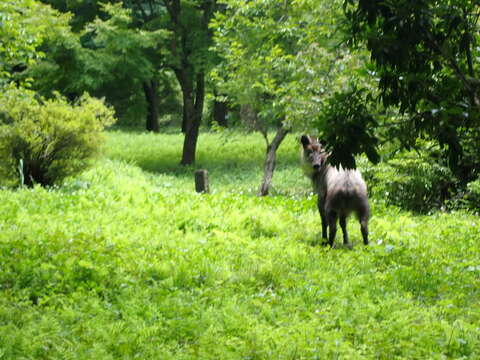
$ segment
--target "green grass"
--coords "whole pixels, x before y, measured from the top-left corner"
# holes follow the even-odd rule
[[[197,155],[196,168],[204,168],[208,170],[211,189],[214,193],[222,191],[229,191],[242,192],[246,194],[256,194],[262,178],[263,165],[265,149],[265,142],[260,135],[227,131],[223,133],[201,133],[199,137],[199,144]],[[177,134],[156,135],[152,134],[119,131],[110,134],[108,150],[108,157],[114,160],[120,160],[139,167],[147,173],[155,175],[155,180],[162,184],[171,184],[189,191],[194,189],[193,175],[194,167],[179,167],[183,138]],[[310,192],[309,181],[303,177],[299,171],[299,148],[293,135],[283,143],[278,152],[278,161],[272,191],[274,195],[281,195],[305,193],[306,188]]]
[[[357,222],[350,218],[349,228],[355,249],[330,249],[318,245],[320,222],[308,181],[302,177],[298,164],[298,148],[293,136],[281,148],[272,198],[253,197],[260,182],[264,148],[261,137],[236,133],[200,135],[197,167],[209,169],[212,195],[199,195],[194,192],[193,168],[178,168],[182,137],[174,134],[156,135],[110,132],[106,158],[95,167],[56,189],[0,190],[0,359],[409,359],[480,358],[480,229],[478,216],[465,212],[420,216],[382,205],[382,199],[372,199],[371,246],[364,248]]]

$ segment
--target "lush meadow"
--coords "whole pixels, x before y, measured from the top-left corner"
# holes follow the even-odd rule
[[[480,222],[476,214],[466,212],[414,214],[386,205],[380,192],[371,199],[373,215],[370,224],[371,246],[363,247],[357,222],[350,218],[349,227],[354,250],[325,248],[319,245],[320,221],[308,180],[303,177],[298,164],[298,147],[294,136],[290,136],[279,150],[279,161],[270,198],[255,197],[261,176],[264,148],[262,137],[234,132],[200,134],[196,165],[209,171],[212,194],[202,195],[194,193],[193,167],[179,168],[182,135],[110,131],[105,155],[95,167],[53,189],[0,189],[0,359],[411,359],[480,358]]]

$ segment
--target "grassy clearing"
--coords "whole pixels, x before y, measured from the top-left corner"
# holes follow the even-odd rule
[[[0,190],[0,359],[307,359],[476,358],[480,357],[480,254],[477,247],[480,231],[478,216],[463,212],[417,216],[383,205],[380,198],[372,201],[374,216],[370,222],[372,245],[364,249],[357,224],[351,219],[349,227],[355,250],[331,250],[317,245],[320,222],[307,179],[303,179],[297,163],[298,149],[293,136],[284,145],[274,183],[274,197],[263,198],[253,196],[260,181],[263,150],[262,138],[254,136],[202,134],[197,165],[209,169],[213,195],[196,195],[193,190],[193,168],[179,169],[181,136],[113,132],[109,134],[108,155],[97,167],[71,179],[60,189]]]
[[[199,148],[197,152],[197,162],[195,168],[206,168],[209,172],[210,183],[212,192],[233,192],[255,195],[261,181],[265,149],[264,139],[259,134],[247,134],[228,131],[224,133],[201,133],[199,137]],[[107,151],[110,159],[123,161],[139,167],[147,173],[155,175],[154,181],[174,184],[177,188],[181,187],[189,191],[194,190],[193,175],[193,167],[180,167],[182,137],[177,134],[158,135],[132,132],[116,132],[111,134]],[[278,153],[278,161],[272,191],[272,195],[289,195],[303,193],[310,190],[309,181],[302,177],[299,171],[299,147],[292,135],[281,146]]]

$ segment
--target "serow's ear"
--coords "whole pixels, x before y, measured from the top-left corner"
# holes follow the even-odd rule
[[[305,147],[306,147],[311,144],[311,142],[310,137],[306,135],[302,135],[301,138],[301,142],[304,148]]]

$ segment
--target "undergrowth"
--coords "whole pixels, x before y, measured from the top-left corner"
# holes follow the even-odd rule
[[[363,247],[358,223],[352,217],[348,225],[355,249],[329,249],[319,245],[320,221],[308,181],[304,179],[298,166],[298,148],[294,137],[289,138],[281,151],[274,181],[274,197],[260,198],[253,196],[260,181],[264,149],[261,137],[237,135],[203,134],[199,140],[198,166],[209,170],[212,194],[202,195],[194,193],[193,168],[178,168],[181,136],[114,132],[109,134],[109,154],[98,166],[54,189],[0,190],[0,359],[401,359],[479,358],[480,351],[480,257],[478,249],[480,230],[478,217],[466,212],[415,215],[384,204],[383,199],[372,199],[371,246]]]

